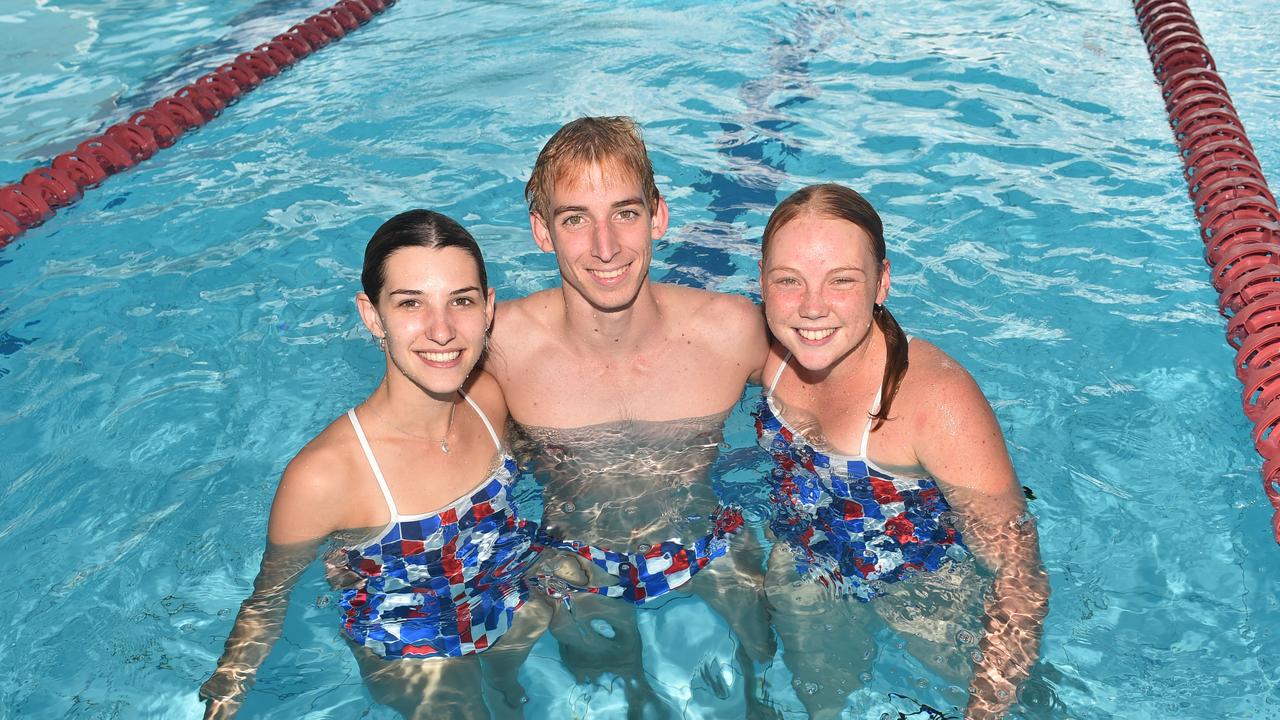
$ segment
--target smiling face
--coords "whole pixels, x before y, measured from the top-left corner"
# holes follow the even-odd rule
[[[870,235],[859,226],[844,220],[803,213],[778,229],[771,237],[761,269],[761,281],[767,321],[771,332],[801,366],[812,371],[830,370],[852,352],[865,346],[872,333],[874,305],[884,302],[888,292],[890,275],[888,260],[876,261]]]
[[[434,248],[409,246],[394,250],[384,261],[383,269],[385,280],[375,304],[363,291],[356,296],[362,318],[374,337],[385,337],[388,360],[403,376],[425,391],[434,394],[451,394],[461,387],[483,352],[486,333],[493,315],[494,294],[492,289],[484,291],[475,258],[459,247]]]
[[[531,213],[531,225],[536,242],[542,250],[555,253],[566,292],[577,295],[596,310],[607,312],[621,310],[630,306],[647,282],[654,241],[662,236],[667,226],[666,203],[659,198],[650,208],[639,180],[615,164],[593,163],[554,184],[549,195],[548,218],[537,212]]]

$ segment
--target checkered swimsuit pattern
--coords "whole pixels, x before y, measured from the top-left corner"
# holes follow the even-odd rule
[[[883,592],[883,584],[899,581],[912,572],[931,571],[969,556],[960,534],[942,519],[951,508],[932,478],[895,477],[870,465],[864,455],[872,420],[868,421],[859,456],[844,456],[819,452],[784,422],[771,403],[771,393],[785,365],[785,360],[769,389],[763,394],[754,413],[758,442],[775,459],[770,478],[770,500],[776,509],[769,526],[777,538],[788,545],[795,556],[797,574],[867,602]],[[879,393],[872,407],[879,407]]]
[[[639,605],[662,596],[687,583],[713,560],[724,555],[729,548],[729,538],[743,526],[742,512],[736,507],[720,506],[713,515],[711,532],[685,546],[677,540],[664,541],[642,552],[622,553],[574,541],[559,540],[540,534],[540,543],[545,547],[552,547],[568,551],[586,559],[618,580],[617,584],[598,586],[575,585],[555,576],[541,574],[536,579],[548,595],[569,603],[569,592],[586,592],[624,600]]]
[[[349,568],[363,579],[355,586],[341,592],[342,629],[350,639],[386,659],[452,657],[475,654],[493,645],[511,626],[514,614],[527,598],[528,590],[523,578],[537,553],[532,541],[536,526],[521,519],[510,491],[516,476],[516,462],[504,453],[501,465],[475,490],[438,511],[421,517],[400,516],[353,410],[349,415],[391,510],[392,521],[375,541],[344,549]],[[488,420],[468,398],[487,426]]]

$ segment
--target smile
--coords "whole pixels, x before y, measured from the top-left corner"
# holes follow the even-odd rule
[[[630,268],[630,264],[611,270],[587,270],[594,278],[603,283],[608,284],[613,282],[624,276]]]
[[[451,363],[457,360],[463,352],[460,349],[455,351],[439,352],[418,352],[417,354],[425,360],[432,363],[440,363],[444,364]]]
[[[818,330],[801,329],[797,328],[796,330],[799,335],[806,340],[815,342],[824,340],[835,332],[834,328]]]

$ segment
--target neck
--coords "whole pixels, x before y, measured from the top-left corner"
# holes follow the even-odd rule
[[[603,311],[593,306],[579,295],[562,288],[567,334],[577,342],[597,352],[630,352],[662,336],[658,329],[664,321],[664,315],[650,282],[646,279],[637,295],[629,305],[615,310]]]
[[[440,440],[447,434],[454,407],[461,399],[458,391],[445,394],[437,394],[426,391],[390,370],[364,404],[386,423],[403,433],[424,439]]]

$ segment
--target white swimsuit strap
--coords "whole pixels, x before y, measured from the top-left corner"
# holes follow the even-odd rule
[[[459,392],[462,396],[478,415],[486,427],[498,450],[501,453],[503,449],[499,438],[488,418],[476,402],[471,399],[472,398],[460,389]]]
[[[882,398],[883,385],[878,390],[872,405],[868,413],[869,416],[866,425],[862,434],[859,456],[865,459],[867,458],[867,451],[870,434],[875,421],[874,414],[879,412]]]
[[[869,417],[862,436],[860,451],[860,456],[866,459],[869,436],[875,421],[875,417]],[[868,415],[872,416],[880,411],[882,401],[883,383],[878,390]],[[912,338],[912,335],[905,335],[908,345]]]
[[[789,351],[780,364],[767,390],[767,395],[772,395],[783,372],[786,368],[789,360],[792,355]]]
[[[398,517],[399,513],[388,486],[377,462],[355,412],[354,407],[346,413],[355,431],[370,466],[384,496],[393,519]]]

